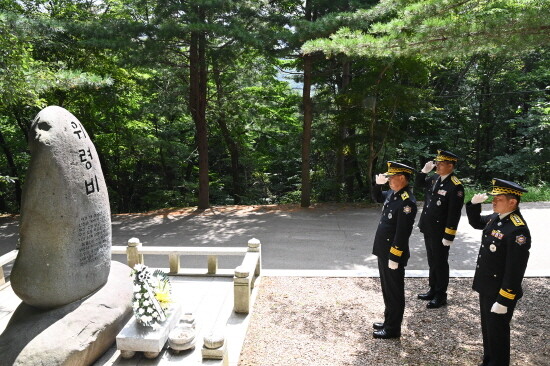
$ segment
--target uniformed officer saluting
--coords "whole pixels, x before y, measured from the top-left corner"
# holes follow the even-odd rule
[[[376,175],[376,184],[373,190],[373,199],[378,202],[384,202],[381,219],[376,232],[372,253],[378,257],[378,265],[385,308],[383,323],[373,323],[373,338],[395,338],[400,337],[405,304],[404,287],[404,269],[410,256],[409,251],[409,238],[411,234],[417,210],[416,205],[416,200],[409,187],[409,182],[414,170],[409,166],[399,163],[389,161],[387,173]],[[382,191],[381,186],[389,180],[390,191]]]
[[[528,260],[531,243],[531,236],[526,223],[519,210],[520,197],[526,190],[515,183],[499,179],[492,179],[492,191],[488,194],[494,196],[492,204],[494,213],[486,216],[481,216],[481,203],[487,199],[487,194],[476,194],[466,206],[469,223],[472,227],[483,230],[482,239],[472,288],[479,293],[481,321],[484,353],[482,366],[508,366],[510,362],[510,322],[517,302],[523,295],[521,285]]]
[[[427,162],[418,177],[417,182],[424,185],[426,194],[424,207],[419,222],[420,231],[424,234],[424,238],[429,268],[429,292],[417,295],[420,300],[429,300],[426,308],[439,308],[447,303],[447,290],[449,282],[449,268],[448,259],[450,246],[454,240],[461,215],[461,210],[464,203],[464,188],[459,179],[455,176],[454,170],[459,158],[454,154],[443,150],[438,150],[438,154],[435,159],[435,163],[431,161]],[[429,176],[426,175],[436,166],[436,174]]]

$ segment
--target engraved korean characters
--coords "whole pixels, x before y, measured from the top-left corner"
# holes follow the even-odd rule
[[[110,269],[111,227],[109,201],[105,182],[98,155],[89,135],[76,117],[62,107],[50,106],[41,111],[32,123],[29,144],[31,159],[23,191],[20,232],[20,251],[12,272],[12,286],[17,295],[25,302],[34,306],[47,308],[59,306],[75,301],[92,293],[106,282]]]

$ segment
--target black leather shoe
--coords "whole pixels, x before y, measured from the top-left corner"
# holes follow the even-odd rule
[[[417,297],[418,299],[423,300],[433,300],[436,294],[430,291],[429,291],[427,292],[422,294],[418,294]]]
[[[380,329],[382,330],[375,330],[373,333],[373,338],[384,339],[399,338],[401,334],[399,333],[389,333],[384,329]]]
[[[373,329],[378,330],[382,330],[384,327],[384,323],[380,322],[377,322],[373,323]]]
[[[447,297],[445,296],[435,296],[429,303],[428,301],[427,308],[431,309],[438,308],[439,308],[447,304]]]

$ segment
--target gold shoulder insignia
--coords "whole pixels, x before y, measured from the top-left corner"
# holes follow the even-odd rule
[[[408,198],[409,198],[409,196],[407,192],[403,192],[401,196],[402,199],[405,200]]]
[[[510,217],[510,218],[512,222],[515,226],[525,226],[525,224],[521,217],[519,215],[515,214],[511,214]]]
[[[458,185],[462,184],[459,179],[455,176],[454,175],[451,177],[451,181],[456,185]]]

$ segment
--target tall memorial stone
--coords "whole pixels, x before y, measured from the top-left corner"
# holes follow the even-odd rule
[[[111,263],[111,232],[110,209],[106,185],[96,150],[87,132],[76,117],[61,107],[51,106],[41,110],[32,123],[29,144],[31,159],[23,190],[20,229],[20,249],[11,274],[11,284],[14,291],[25,303],[40,308],[55,308],[86,297],[97,290],[107,282]]]

